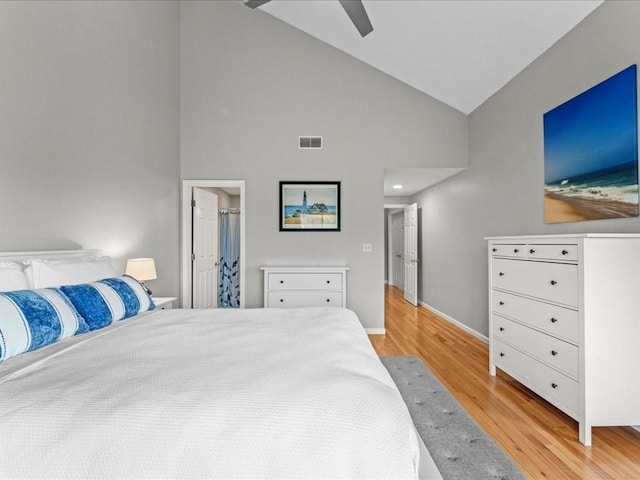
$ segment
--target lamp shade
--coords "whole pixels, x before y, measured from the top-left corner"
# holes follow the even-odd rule
[[[138,258],[134,259],[129,259],[127,262],[125,273],[130,276],[141,282],[149,280],[153,280],[157,278],[157,275],[154,260],[153,258]]]

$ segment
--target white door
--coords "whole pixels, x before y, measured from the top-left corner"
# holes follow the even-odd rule
[[[418,255],[418,214],[417,202],[404,208],[404,298],[416,307],[418,303],[417,293],[418,287],[418,264],[419,260]]]
[[[216,194],[201,188],[193,187],[192,216],[193,221],[192,252],[192,281],[193,289],[192,308],[217,308],[218,263],[218,198]]]
[[[392,284],[401,290],[404,290],[404,263],[403,259],[404,245],[404,216],[403,211],[392,216],[392,243],[391,247],[392,259],[391,276],[392,280]]]

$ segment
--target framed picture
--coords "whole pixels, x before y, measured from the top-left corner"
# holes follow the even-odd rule
[[[638,217],[639,211],[637,92],[636,65],[633,65],[544,114],[544,223],[568,222],[626,217]]]
[[[280,181],[280,188],[279,231],[340,231],[340,182],[312,181],[306,182]]]

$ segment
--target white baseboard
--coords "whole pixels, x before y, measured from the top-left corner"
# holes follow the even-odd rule
[[[386,332],[385,328],[365,328],[366,333],[369,335],[384,335]]]
[[[444,319],[455,325],[470,334],[476,337],[486,343],[489,343],[489,339],[485,336],[476,331],[444,313],[425,303],[426,302],[419,301],[419,304],[423,307],[429,310]]]

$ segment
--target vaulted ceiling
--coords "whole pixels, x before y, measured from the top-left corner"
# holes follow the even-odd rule
[[[259,7],[265,12],[347,53],[468,115],[500,89],[599,6],[602,0],[362,0],[374,30],[362,38],[337,0],[272,0]],[[387,191],[390,181],[385,183],[385,195],[410,195],[416,191]],[[415,180],[416,171],[410,173]],[[425,187],[420,184],[417,191]]]

